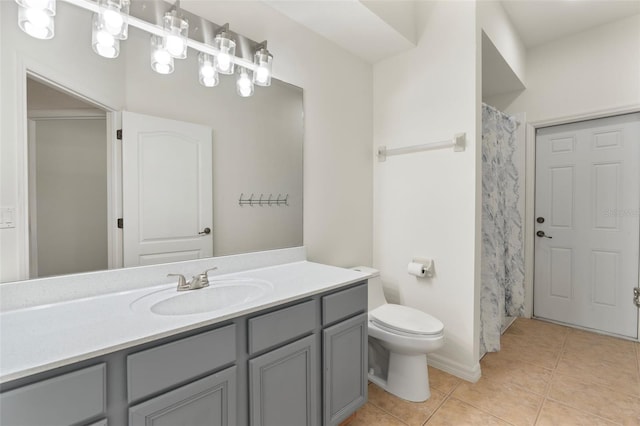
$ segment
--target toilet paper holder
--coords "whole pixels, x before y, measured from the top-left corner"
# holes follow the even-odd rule
[[[425,277],[430,278],[434,276],[435,270],[434,263],[432,259],[422,258],[413,258],[411,262],[408,265],[408,273],[415,276],[420,277]]]

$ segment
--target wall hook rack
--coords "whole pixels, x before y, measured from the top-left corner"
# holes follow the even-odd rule
[[[269,194],[268,199],[264,194],[260,194],[259,198],[255,198],[255,194],[253,192],[249,198],[245,198],[244,193],[240,193],[239,204],[241,206],[247,205],[252,206],[289,206],[288,201],[289,194],[281,195],[283,194],[278,194],[276,198],[273,197],[273,194]]]

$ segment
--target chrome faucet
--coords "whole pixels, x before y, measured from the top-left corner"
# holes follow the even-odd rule
[[[167,277],[176,276],[178,277],[177,291],[181,291],[201,289],[210,285],[208,279],[207,272],[215,270],[219,268],[215,267],[209,269],[208,269],[199,274],[195,276],[188,282],[187,282],[183,274],[168,274]]]

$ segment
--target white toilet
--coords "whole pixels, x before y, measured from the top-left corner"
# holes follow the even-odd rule
[[[369,337],[377,340],[370,342],[370,348],[377,343],[388,351],[388,364],[386,368],[386,378],[378,376],[374,368],[369,367],[369,380],[391,393],[406,400],[417,402],[425,401],[430,397],[430,393],[427,364],[427,354],[442,347],[444,343],[444,325],[437,319],[419,310],[406,306],[387,303],[383,292],[382,283],[377,270],[367,267],[356,267],[352,269],[369,274],[368,283],[368,329]]]

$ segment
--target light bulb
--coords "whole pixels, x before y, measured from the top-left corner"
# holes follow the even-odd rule
[[[164,65],[168,65],[171,61],[171,55],[165,50],[158,50],[154,52],[153,56],[156,63]]]
[[[158,73],[161,74],[170,74],[173,70],[173,69],[169,64],[165,64],[157,63],[155,66],[154,70]]]
[[[95,48],[98,54],[106,58],[112,58],[116,57],[118,53],[114,45],[109,45],[97,44]]]
[[[255,72],[256,74],[256,82],[264,84],[268,81],[270,74],[269,70],[267,68],[263,67],[258,67]]]
[[[179,57],[185,49],[185,43],[183,39],[179,36],[173,35],[167,35],[166,38],[165,47],[171,56]]]
[[[225,24],[220,32],[215,36],[213,45],[220,52],[216,55],[214,64],[217,71],[222,74],[230,75],[234,73],[234,63],[231,58],[235,56],[236,42],[230,38],[228,34],[228,25]]]
[[[238,94],[242,97],[248,97],[252,95],[254,91],[254,86],[246,70],[247,69],[242,68],[238,77],[236,86]]]
[[[104,22],[100,16],[96,14],[93,15],[92,32],[92,49],[99,55],[106,58],[116,58],[119,54],[120,47],[119,40],[112,34],[105,29]]]
[[[182,59],[186,58],[187,54],[187,38],[189,25],[187,20],[180,16],[178,11],[174,9],[172,11],[165,13],[163,20],[163,28],[165,32],[164,39],[164,47],[172,57]]]
[[[18,12],[18,24],[22,31],[35,38],[42,39],[51,39],[54,35],[54,19],[47,9],[28,8],[21,6]]]
[[[272,66],[272,62],[273,56],[269,52],[266,47],[266,40],[259,47],[254,56],[254,63],[256,66],[253,76],[253,82],[260,86],[270,86],[271,82]]]
[[[228,72],[231,64],[231,59],[228,53],[222,53],[217,56],[217,62],[219,71],[225,73],[223,72]]]
[[[118,12],[112,9],[108,9],[103,12],[102,17],[106,28],[111,34],[117,34],[121,29],[124,22],[122,15]]]
[[[211,78],[214,76],[215,72],[215,71],[212,65],[205,65],[207,66],[203,66],[200,71],[201,71],[203,77],[206,78]]]
[[[153,35],[151,37],[151,55],[150,53],[151,66],[154,71],[160,74],[171,74],[174,70],[174,59],[165,48],[163,38]]]
[[[48,38],[49,30],[45,27],[43,27],[37,26],[28,21],[24,23],[24,28],[25,32],[35,38],[41,39],[45,39]]]
[[[99,26],[120,41],[128,38],[128,23],[130,0],[98,0],[99,9],[98,12],[100,21]]]
[[[214,57],[210,55],[203,52],[200,52],[198,56],[199,66],[199,80],[200,84],[206,87],[213,87],[218,85],[219,81],[218,74],[214,67]]]
[[[51,18],[43,9],[30,8],[25,11],[26,19],[35,27],[43,28],[47,26]]]
[[[107,32],[103,30],[97,32],[96,39],[98,43],[98,44],[106,46],[113,46],[115,42],[115,38],[110,34]]]

